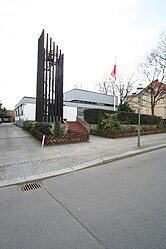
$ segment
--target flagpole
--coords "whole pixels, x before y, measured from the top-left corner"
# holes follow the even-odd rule
[[[116,100],[115,91],[114,94],[114,112],[116,109]]]

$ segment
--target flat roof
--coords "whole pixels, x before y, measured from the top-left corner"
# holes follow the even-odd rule
[[[92,91],[86,90],[75,88],[73,88],[73,89],[66,92],[64,92],[64,94],[67,93],[71,92],[75,90],[81,91],[84,92],[95,93],[96,94],[102,95],[106,96],[104,95],[110,96],[114,96],[110,94],[106,94]]]

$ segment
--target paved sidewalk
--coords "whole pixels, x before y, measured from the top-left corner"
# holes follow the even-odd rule
[[[0,127],[0,187],[7,186],[14,184],[22,183],[29,181],[42,179],[89,167],[135,155],[161,148],[166,148],[166,133],[160,134],[141,136],[141,147],[137,149],[137,137],[113,139],[102,138],[95,136],[91,136],[89,142],[85,143],[63,145],[44,147],[42,148],[40,143],[23,130],[13,125],[6,125]]]

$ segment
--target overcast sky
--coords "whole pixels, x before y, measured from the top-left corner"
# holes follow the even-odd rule
[[[166,28],[166,0],[63,0],[0,0],[0,99],[4,107],[8,109],[13,109],[23,96],[36,97],[37,45],[38,39],[43,29],[52,37],[64,54],[64,91],[70,90],[76,86],[83,89],[88,90],[97,91],[96,84],[112,72],[116,55],[117,57],[117,74],[125,75],[130,74],[134,71],[145,55],[155,46],[160,33]]]

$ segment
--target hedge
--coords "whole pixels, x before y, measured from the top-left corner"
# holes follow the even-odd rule
[[[91,134],[94,135],[102,137],[111,138],[122,138],[129,137],[138,136],[138,132],[137,130],[131,131],[117,131],[103,130],[99,131],[91,130]],[[158,129],[159,128],[155,128],[151,129],[143,129],[140,131],[140,135],[146,135],[162,133],[166,133],[166,128]]]
[[[96,124],[100,123],[98,122],[101,115],[102,115],[103,118],[105,118],[109,115],[114,113],[118,113],[117,114],[118,119],[122,124],[135,125],[138,123],[138,113],[126,112],[120,112],[110,111],[98,109],[86,109],[88,110],[84,110],[84,120],[88,123],[92,124]],[[141,114],[141,120],[140,118],[141,125],[158,125],[162,124],[162,126],[166,126],[166,119],[162,119],[161,117],[156,116],[152,116],[144,114]]]

